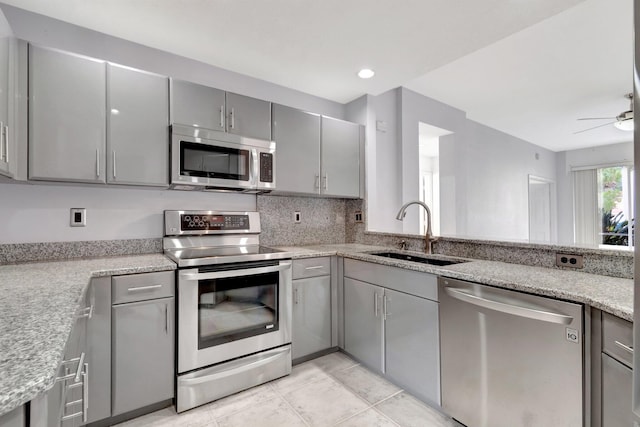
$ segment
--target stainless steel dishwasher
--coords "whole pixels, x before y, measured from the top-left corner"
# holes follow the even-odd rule
[[[439,277],[442,407],[447,413],[468,427],[558,426],[583,427],[583,305],[576,304],[468,282]]]

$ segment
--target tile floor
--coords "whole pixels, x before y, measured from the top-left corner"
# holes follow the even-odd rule
[[[334,353],[294,366],[291,375],[177,415],[173,408],[167,408],[121,424],[122,427],[172,426],[245,427],[293,427],[297,426],[320,427],[338,426],[343,427],[457,427],[462,426],[450,418],[424,404],[399,388],[371,372],[342,353]]]

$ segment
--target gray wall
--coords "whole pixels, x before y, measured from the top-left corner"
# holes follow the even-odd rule
[[[419,121],[454,132],[440,139],[441,235],[503,240],[528,240],[528,175],[533,175],[556,181],[556,153],[467,119],[465,112],[403,88],[399,88],[372,99],[370,103],[377,120],[387,121],[387,132],[376,132],[375,144],[368,143],[376,152],[376,168],[374,177],[368,174],[367,185],[376,189],[367,192],[376,198],[367,202],[378,207],[376,211],[368,210],[368,230],[418,234],[419,217],[417,208],[408,210],[405,220],[401,223],[394,219],[399,207],[406,202],[419,199],[419,157],[418,153]]]

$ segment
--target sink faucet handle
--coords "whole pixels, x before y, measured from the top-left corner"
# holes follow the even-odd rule
[[[399,248],[402,250],[406,250],[407,245],[405,240],[401,240],[398,244]]]

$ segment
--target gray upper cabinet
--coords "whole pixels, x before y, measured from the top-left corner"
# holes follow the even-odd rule
[[[280,105],[273,104],[273,138],[276,143],[277,155],[276,174],[278,178],[277,190],[281,192],[311,194],[350,198],[361,198],[361,167],[360,163],[361,153],[361,125],[315,114]]]
[[[31,45],[29,52],[29,179],[54,180],[54,181],[105,182],[105,104],[106,64],[102,61]]]
[[[277,154],[276,173],[278,180],[277,189],[284,192],[307,193],[318,193],[319,189],[320,169],[320,119],[319,115],[280,105],[273,104],[273,138],[276,143]]]
[[[360,125],[336,119],[322,116],[322,125],[321,184],[321,194],[342,197],[352,197],[356,198],[360,196]]]
[[[107,72],[108,80],[108,99],[107,178],[109,183],[160,186],[168,186],[169,154],[169,89],[167,77],[112,64],[108,64]]]
[[[271,103],[267,101],[262,100],[227,92],[226,97],[227,121],[227,132],[250,138],[254,138],[264,140],[271,140]]]
[[[266,140],[271,140],[271,103],[266,101],[227,92],[214,88],[180,80],[172,79],[171,88],[172,123],[199,127],[217,131],[222,131],[250,138]]]
[[[180,80],[171,79],[172,100],[171,109],[172,123],[195,126],[218,131],[225,131],[225,92],[218,89]]]
[[[15,65],[16,45],[16,40],[11,37],[1,37],[0,40],[0,174],[11,177],[14,177],[14,170],[16,163],[15,143],[12,130],[13,110],[14,73],[13,70]]]

